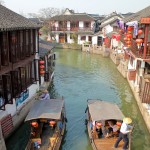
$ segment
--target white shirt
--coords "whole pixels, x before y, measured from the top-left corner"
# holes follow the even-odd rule
[[[125,123],[122,123],[120,131],[121,133],[126,134],[130,132],[129,130],[133,127]]]
[[[43,96],[42,96],[41,100],[46,100],[50,99],[50,97],[49,93],[47,93]]]

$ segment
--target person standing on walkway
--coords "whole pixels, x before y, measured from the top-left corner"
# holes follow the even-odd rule
[[[123,139],[124,143],[123,148],[123,150],[126,150],[128,147],[129,142],[128,135],[129,132],[132,132],[132,128],[134,128],[128,124],[132,123],[132,120],[129,118],[125,118],[124,117],[123,122],[121,126],[119,136],[114,146],[116,148],[117,148],[121,140]]]
[[[44,90],[43,94],[40,96],[41,100],[46,100],[50,99],[50,96],[48,90]]]

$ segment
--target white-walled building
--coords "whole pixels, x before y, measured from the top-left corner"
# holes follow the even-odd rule
[[[104,41],[107,36],[106,35],[111,32],[114,31],[114,23],[115,25],[117,21],[119,18],[119,20],[123,18],[123,16],[118,14],[115,12],[111,13],[111,14],[107,16],[99,22],[100,26],[99,24],[100,31],[94,34],[92,38],[92,44],[98,44],[96,45],[100,46],[102,45]],[[115,44],[116,46],[116,43]]]
[[[50,23],[49,24],[51,28],[52,32],[55,36],[56,42],[59,43],[76,43],[81,44],[85,42],[91,42],[92,40],[92,36],[94,32],[93,31],[93,24],[94,24],[96,19],[90,15],[89,15],[85,13],[75,13],[72,11],[68,9],[66,9],[63,15],[55,16],[50,19]]]

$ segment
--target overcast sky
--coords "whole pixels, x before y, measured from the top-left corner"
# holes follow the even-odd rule
[[[2,0],[5,2],[5,6],[10,9],[18,13],[22,13],[26,14],[31,13],[36,13],[42,8],[46,8],[50,7],[63,9],[66,8],[72,9],[76,12],[82,13],[83,12],[97,14],[102,15],[106,15],[115,11],[118,13],[136,12],[150,5],[150,0]]]

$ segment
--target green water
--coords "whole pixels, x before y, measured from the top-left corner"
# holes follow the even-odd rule
[[[131,90],[126,80],[121,75],[117,70],[115,64],[108,58],[104,58],[99,55],[95,55],[74,50],[65,50],[59,49],[55,50],[56,56],[56,61],[55,72],[53,82],[50,88],[51,97],[59,97],[63,96],[65,100],[66,110],[68,122],[67,125],[67,129],[63,143],[62,150],[91,150],[90,144],[88,138],[86,128],[84,124],[85,116],[85,110],[87,103],[86,104],[87,99],[100,99],[116,103],[120,108],[124,114],[124,115],[132,118],[135,125],[135,128],[133,134],[133,139],[132,150],[149,150],[150,144],[150,136],[146,127],[144,123],[141,115],[134,98]],[[8,150],[19,150],[23,150],[23,146],[19,149],[18,146],[14,146],[17,148],[9,148],[12,142],[16,143],[16,145],[24,145],[27,134],[24,134],[23,128],[19,133],[19,136],[17,133],[13,135],[13,137],[8,140],[7,145]],[[25,136],[20,137],[21,132]]]

